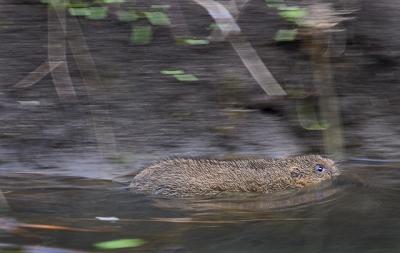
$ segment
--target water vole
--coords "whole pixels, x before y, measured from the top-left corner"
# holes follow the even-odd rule
[[[268,193],[301,188],[308,185],[317,184],[339,174],[339,172],[332,160],[316,155],[307,155],[276,159],[249,159],[227,160],[189,159],[172,159],[159,162],[146,168],[134,177],[130,185],[131,189],[136,192],[158,195],[185,197],[200,195],[205,196],[211,196],[223,192],[255,192]]]

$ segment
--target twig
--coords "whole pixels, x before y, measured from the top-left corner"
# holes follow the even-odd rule
[[[227,38],[244,64],[258,84],[269,96],[283,96],[287,94],[282,88],[262,61],[255,50],[250,43],[244,40],[245,39],[232,38],[232,35],[239,35],[241,31],[234,17],[230,13],[225,6],[212,0],[193,0],[198,4],[205,8],[215,21],[222,34],[223,38]]]
[[[17,88],[27,88],[32,86],[41,80],[47,75],[52,72],[55,68],[59,67],[64,62],[54,62],[50,65],[48,61],[46,61],[46,62],[42,64],[33,71],[28,74],[28,75],[12,87]]]
[[[48,61],[50,66],[52,78],[58,95],[62,102],[71,102],[71,99],[76,101],[76,94],[74,89],[73,84],[69,71],[66,54],[66,33],[67,29],[66,22],[66,10],[64,7],[60,8],[53,4],[49,4],[48,7]],[[57,65],[57,68],[54,66]]]

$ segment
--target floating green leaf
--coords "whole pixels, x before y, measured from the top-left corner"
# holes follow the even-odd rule
[[[152,39],[152,30],[151,26],[135,26],[133,29],[131,37],[131,42],[135,44],[142,45],[149,44]]]
[[[117,14],[118,20],[122,21],[123,22],[127,22],[136,21],[139,17],[134,10],[130,10],[132,11],[118,11]]]
[[[168,17],[165,13],[161,12],[144,12],[144,13],[146,17],[152,25],[161,25],[159,26],[166,25],[170,25],[170,21]]]
[[[185,39],[182,41],[186,44],[193,45],[206,45],[210,43],[208,40],[202,39]]]
[[[176,75],[172,75],[179,81],[185,82],[198,81],[198,78],[195,76],[191,74],[174,74]]]
[[[108,9],[105,7],[90,7],[89,10],[89,15],[86,17],[93,20],[99,20],[103,19],[107,17],[107,13]]]
[[[287,30],[282,29],[277,32],[274,39],[279,42],[286,42],[295,40],[297,35],[297,29]]]
[[[167,75],[180,75],[184,74],[184,71],[180,70],[162,70],[161,73]]]
[[[68,10],[70,14],[70,15],[75,16],[86,16],[90,15],[90,12],[88,8],[69,8]]]
[[[145,241],[141,239],[122,239],[118,240],[106,241],[104,242],[96,243],[94,246],[99,249],[108,250],[125,248],[129,248],[138,247],[146,243],[145,242]]]

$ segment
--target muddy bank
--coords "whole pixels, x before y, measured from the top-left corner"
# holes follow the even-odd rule
[[[67,67],[76,95],[75,100],[63,100],[55,88],[54,78],[49,74],[31,87],[18,89],[13,86],[48,59],[48,23],[47,6],[36,1],[14,1],[2,0],[0,15],[3,24],[0,31],[0,60],[1,94],[0,157],[3,169],[50,169],[70,172],[74,174],[116,174],[140,167],[160,158],[175,155],[195,155],[218,156],[238,154],[261,154],[276,156],[308,152],[323,152],[322,132],[304,129],[299,122],[296,106],[306,103],[304,99],[286,99],[273,104],[244,65],[236,52],[227,41],[198,46],[179,45],[175,40],[172,27],[158,27],[154,29],[153,40],[147,45],[132,45],[130,38],[132,24],[120,22],[111,16],[103,20],[90,20],[79,17],[79,29],[69,22],[67,39],[79,41],[79,34],[83,34],[95,65],[95,71],[85,61],[80,66],[71,47],[66,50]],[[333,82],[338,98],[344,136],[345,152],[348,157],[361,157],[389,159],[399,158],[398,124],[400,120],[397,111],[399,107],[398,64],[398,44],[395,19],[400,8],[400,4],[369,1],[352,4],[351,18],[339,27],[343,32],[329,44],[337,54],[330,58]],[[313,82],[315,68],[301,41],[278,43],[273,39],[278,30],[292,27],[263,1],[254,0],[243,6],[237,21],[245,38],[249,41],[281,86],[287,90],[296,90]],[[209,26],[213,21],[206,11],[193,2],[186,1],[180,4],[179,10],[191,36],[203,38],[210,33]],[[165,75],[160,72],[170,68],[180,69],[197,77],[197,81],[181,82],[170,76]],[[141,6],[149,6],[155,3],[137,2]]]

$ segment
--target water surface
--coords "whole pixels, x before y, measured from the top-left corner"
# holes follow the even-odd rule
[[[346,167],[344,175],[331,184],[295,193],[285,193],[274,195],[230,195],[214,199],[167,199],[151,197],[132,193],[123,185],[104,180],[98,180],[75,177],[48,176],[37,174],[3,174],[0,178],[3,196],[1,208],[1,248],[3,252],[58,252],[65,250],[94,252],[99,250],[94,245],[99,242],[117,239],[141,239],[147,243],[139,247],[113,250],[115,252],[323,252],[397,252],[400,247],[400,215],[398,211],[400,207],[400,172],[398,167],[369,166],[358,167],[353,164]],[[103,221],[95,217],[117,217],[119,221]]]

